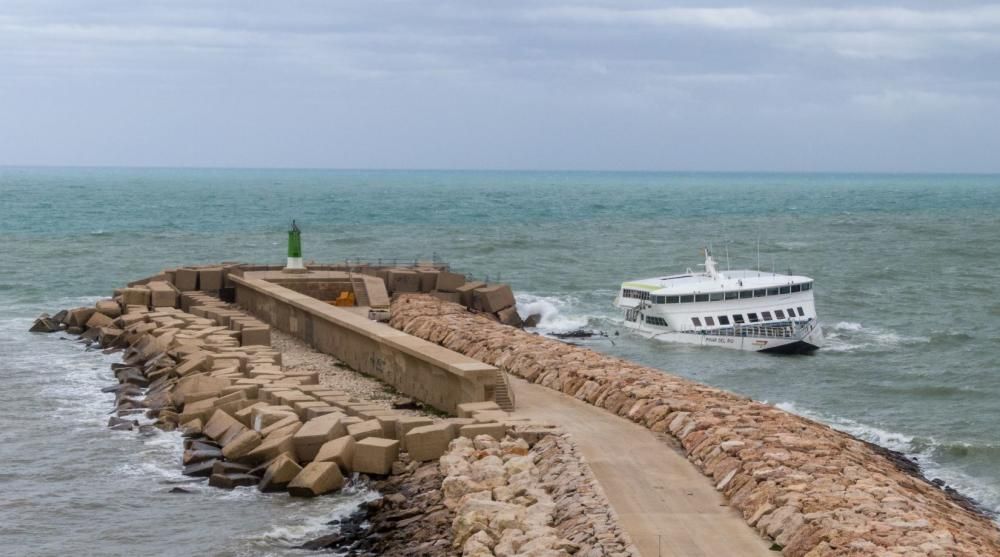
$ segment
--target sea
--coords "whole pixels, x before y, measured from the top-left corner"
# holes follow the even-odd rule
[[[702,173],[70,168],[7,168],[0,168],[0,512],[0,553],[15,555],[305,555],[294,546],[332,529],[329,524],[375,494],[361,485],[334,496],[302,501],[245,488],[225,492],[193,483],[180,474],[181,438],[175,433],[140,434],[106,429],[113,398],[99,389],[115,382],[108,366],[119,357],[89,350],[62,334],[31,334],[26,331],[38,314],[91,303],[125,283],[172,266],[228,261],[283,263],[290,221],[302,228],[304,257],[318,262],[439,260],[474,278],[511,283],[523,314],[540,313],[543,334],[584,328],[608,334],[585,342],[593,348],[770,403],[913,457],[929,478],[938,478],[993,511],[1000,511],[1000,175]],[[811,276],[828,345],[812,355],[778,356],[663,343],[629,335],[611,304],[621,281],[697,269],[703,247],[711,247],[722,269],[756,268]]]

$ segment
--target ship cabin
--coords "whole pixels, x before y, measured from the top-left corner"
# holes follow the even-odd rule
[[[745,326],[764,327],[777,327],[806,322],[816,318],[812,279],[808,277],[764,272],[753,270],[717,271],[710,256],[706,258],[706,272],[682,274],[627,282],[622,285],[615,305],[625,310],[625,319],[641,327],[666,331],[698,332]]]

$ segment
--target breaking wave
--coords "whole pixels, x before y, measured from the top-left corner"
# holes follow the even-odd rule
[[[920,344],[931,342],[931,338],[920,336],[904,336],[895,332],[875,327],[867,327],[858,322],[842,321],[824,330],[826,343],[823,350],[827,352],[851,352],[868,350],[875,351],[890,350],[900,346]]]
[[[526,319],[532,315],[540,315],[540,320],[536,328],[542,331],[551,332],[560,332],[578,329],[588,326],[591,320],[591,316],[573,312],[574,308],[579,307],[579,300],[571,296],[558,297],[554,296],[542,296],[524,293],[516,294],[517,309],[521,319]]]

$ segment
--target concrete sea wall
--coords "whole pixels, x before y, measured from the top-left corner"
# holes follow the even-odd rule
[[[495,367],[402,333],[388,326],[268,281],[229,276],[235,287],[237,303],[258,318],[278,329],[300,338],[318,350],[335,356],[349,365],[353,369],[380,379],[401,392],[454,415],[460,403],[493,400],[498,375]]]
[[[1000,555],[1000,531],[989,518],[929,482],[886,451],[821,424],[729,392],[672,376],[651,368],[504,326],[455,304],[420,295],[403,295],[393,302],[391,326],[494,366],[507,372],[574,397],[676,439],[691,462],[714,481],[717,488],[750,525],[789,556],[858,555]]]

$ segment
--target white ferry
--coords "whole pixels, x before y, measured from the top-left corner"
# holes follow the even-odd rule
[[[704,272],[694,272],[689,269],[682,274],[624,282],[614,304],[624,311],[625,326],[648,338],[706,346],[719,346],[742,350],[775,353],[809,353],[823,346],[823,334],[816,315],[813,292],[813,280],[809,277],[748,270],[720,271],[707,248],[705,254]]]

